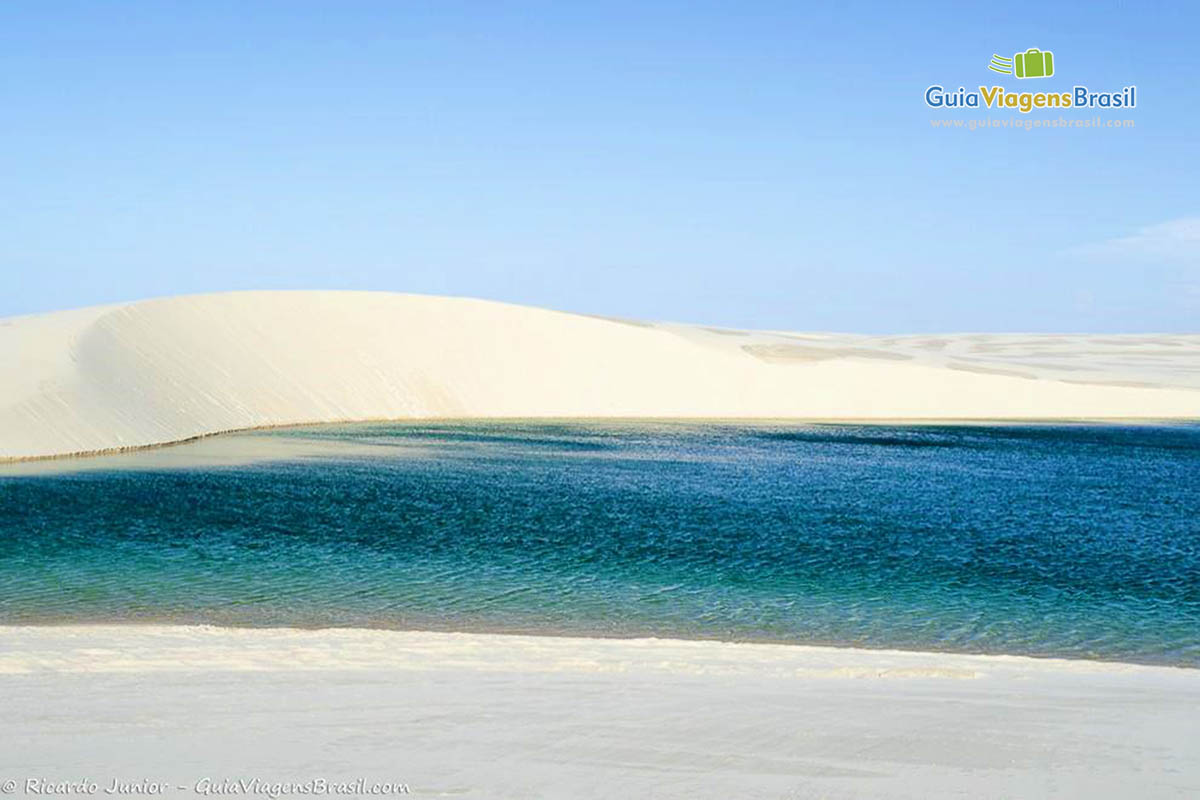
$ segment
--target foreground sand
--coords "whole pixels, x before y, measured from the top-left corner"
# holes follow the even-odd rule
[[[643,417],[885,419],[1016,418],[1200,418],[1200,335],[945,335],[889,336],[741,331],[614,320],[476,300],[365,292],[247,292],[174,298],[0,320],[0,460],[113,450],[169,442],[222,431],[301,423],[432,417]]]
[[[162,780],[172,785],[162,796],[194,797],[198,780],[403,781],[417,797],[495,798],[724,797],[752,798],[937,797],[1194,797],[1200,795],[1200,671],[1072,661],[659,640],[606,640],[344,630],[316,631],[109,626],[0,628],[0,694],[5,700],[0,780]]]

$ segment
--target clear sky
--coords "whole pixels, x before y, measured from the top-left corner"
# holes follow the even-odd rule
[[[872,332],[937,331],[1200,331],[1200,6],[1195,3],[988,4],[736,2],[718,3],[300,2],[43,2],[0,5],[0,316],[162,295],[251,288],[352,288],[467,295],[594,313],[744,327]],[[926,86],[997,85],[1012,91],[1138,88],[1138,108],[1104,117],[1135,120],[1134,129],[932,129],[933,118],[1016,119],[1015,111],[935,112],[923,103]],[[991,54],[1011,55],[1033,46],[1055,52],[1055,77],[1022,81],[986,70]]]

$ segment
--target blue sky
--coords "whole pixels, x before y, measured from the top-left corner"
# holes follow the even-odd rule
[[[350,288],[469,295],[592,313],[776,329],[861,331],[1179,331],[1200,329],[1200,136],[1198,6],[1192,4],[992,4],[972,13],[957,3],[699,3],[213,2],[187,4],[10,2],[0,7],[0,176],[0,316],[171,294],[255,288]],[[1138,109],[1104,116],[1134,119],[1132,130],[933,130],[934,118],[1015,118],[1015,112],[935,112],[924,105],[924,89],[934,82],[951,88],[998,84],[1015,91],[1138,88]],[[1055,77],[1021,81],[987,72],[988,59],[1032,47],[1054,51]]]

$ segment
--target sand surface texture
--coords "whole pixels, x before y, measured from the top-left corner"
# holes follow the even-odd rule
[[[366,292],[244,292],[171,298],[0,320],[0,460],[103,451],[171,442],[222,431],[287,424],[409,418],[576,417],[880,419],[981,418],[1200,418],[1200,335],[958,335],[868,336],[743,331],[617,320],[469,299]]]
[[[1076,661],[660,640],[609,640],[354,630],[238,630],[196,627],[0,628],[0,692],[5,699],[0,780],[59,779],[136,782],[148,777],[169,784],[165,797],[196,797],[199,780],[405,782],[415,797],[492,798],[928,798],[932,797],[1193,798],[1200,794],[1200,671]]]

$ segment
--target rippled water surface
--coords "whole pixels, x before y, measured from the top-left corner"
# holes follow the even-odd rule
[[[350,626],[709,638],[1082,657],[1200,666],[1200,426],[917,426],[529,423],[328,425],[225,437],[124,456],[0,468],[0,623],[159,621],[264,626]]]

